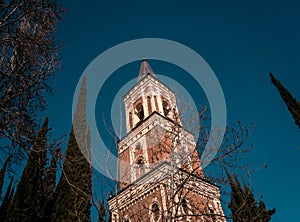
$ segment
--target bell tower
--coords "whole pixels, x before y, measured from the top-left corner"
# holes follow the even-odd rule
[[[108,201],[113,221],[225,221],[220,202],[219,188],[205,180],[199,159],[195,141],[193,135],[182,128],[179,111],[176,102],[176,97],[173,91],[159,80],[154,73],[147,60],[143,58],[139,71],[137,82],[123,98],[126,112],[126,135],[118,143],[118,148],[120,180],[120,191]]]
[[[154,112],[156,112],[166,117],[170,118],[174,120],[174,113],[178,112],[176,105],[176,99],[174,93],[167,87],[162,84],[156,77],[149,64],[146,59],[143,59],[141,64],[137,83],[124,97],[124,101],[126,116],[126,123],[127,133],[133,129],[137,124],[141,122],[149,116]]]

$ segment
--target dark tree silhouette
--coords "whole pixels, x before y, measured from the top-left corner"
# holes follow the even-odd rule
[[[71,221],[90,221],[90,211],[92,199],[92,169],[90,164],[83,154],[81,148],[86,152],[87,157],[89,157],[90,143],[90,139],[89,130],[86,121],[86,79],[83,78],[78,99],[77,107],[74,116],[73,124],[74,126],[71,131],[65,158],[64,159],[64,165],[62,169],[62,175],[56,190],[55,200],[52,217],[52,222]]]
[[[266,222],[270,221],[271,217],[275,212],[275,209],[269,210],[266,207],[263,201],[259,201],[259,204],[256,200],[250,188],[246,185],[242,186],[238,179],[236,174],[234,173],[232,177],[226,169],[228,179],[231,189],[231,200],[229,204],[229,207],[232,213],[232,218],[234,222],[245,222],[243,221],[252,222]]]
[[[57,148],[54,153],[51,162],[50,166],[47,170],[47,172],[44,180],[43,183],[42,197],[40,201],[40,208],[38,217],[44,222],[50,222],[52,218],[52,212],[54,201],[54,190],[56,186],[56,179],[57,165],[58,157],[59,159],[61,153],[59,148]]]
[[[12,199],[14,191],[13,182],[13,177],[12,177],[7,188],[6,193],[3,199],[0,209],[0,221],[5,221],[7,215]]]
[[[5,174],[7,166],[9,161],[9,156],[4,163],[1,169],[0,174],[0,197],[2,194],[2,190],[5,177]]]
[[[289,111],[294,119],[296,125],[300,128],[300,104],[285,87],[274,77],[272,73],[270,73],[270,78],[274,86],[276,87],[279,92]]]
[[[38,221],[40,210],[41,210],[40,203],[43,198],[43,180],[45,176],[46,171],[45,167],[47,162],[47,133],[49,129],[48,126],[48,118],[46,118],[42,127],[40,130],[31,150],[27,163],[24,169],[10,208],[6,221]]]

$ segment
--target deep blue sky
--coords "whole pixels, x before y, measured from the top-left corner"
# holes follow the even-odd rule
[[[62,69],[53,81],[53,86],[57,92],[56,96],[49,99],[49,109],[47,113],[50,117],[52,128],[59,134],[68,134],[71,127],[72,106],[73,94],[78,81],[83,71],[95,57],[104,51],[117,44],[137,38],[164,38],[179,42],[191,48],[201,55],[211,67],[217,76],[224,91],[227,106],[229,122],[239,119],[249,122],[254,119],[256,128],[249,142],[254,144],[254,148],[248,158],[253,167],[260,167],[265,161],[268,167],[256,173],[252,181],[255,195],[263,194],[263,199],[269,208],[275,207],[277,212],[273,217],[272,221],[297,221],[299,208],[300,166],[300,132],[274,86],[270,82],[268,75],[270,71],[300,100],[300,12],[300,4],[295,1],[161,1],[143,1],[63,1],[64,6],[70,10],[65,17],[65,22],[59,26],[58,38],[65,44],[62,53]],[[155,71],[160,72],[160,67],[152,67]]]

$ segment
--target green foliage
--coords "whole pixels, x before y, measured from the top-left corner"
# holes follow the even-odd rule
[[[231,187],[231,200],[229,204],[229,207],[232,213],[232,218],[234,222],[266,222],[270,221],[271,217],[275,212],[276,209],[268,210],[265,205],[261,200],[258,204],[250,188],[246,184],[242,187],[235,173],[233,177],[229,174],[227,170],[226,171],[229,183]]]
[[[78,101],[74,115],[73,122],[73,126],[74,134],[76,135],[76,139],[77,143],[81,150],[81,151],[86,158],[90,161],[90,132],[86,119],[86,97],[87,93],[86,88],[86,80],[87,82],[86,76],[83,76],[83,77],[79,94],[78,99]]]
[[[41,218],[43,222],[50,222],[52,218],[52,212],[54,201],[54,191],[56,184],[56,183],[57,161],[60,154],[60,149],[56,149],[51,161],[50,167],[47,171],[45,178],[43,182],[43,190],[42,197],[40,203],[40,207],[39,218]]]
[[[74,126],[71,131],[63,167],[62,171],[62,175],[56,190],[55,200],[52,217],[52,222],[90,221],[90,213],[92,193],[91,186],[92,188],[92,170],[89,163],[83,154],[82,149],[89,158],[90,140],[89,130],[86,121],[85,106],[86,108],[86,81],[84,77],[79,94],[78,102],[73,122]],[[76,131],[76,137],[75,134],[75,129]]]
[[[10,203],[11,203],[14,191],[14,188],[12,186],[13,182],[13,178],[11,178],[10,182],[7,188],[7,190],[2,202],[0,209],[0,221],[5,221],[5,219],[7,215],[10,205]]]
[[[6,170],[9,160],[9,156],[4,163],[0,172],[0,196],[2,195],[2,191],[5,175]]]
[[[21,221],[37,221],[39,213],[40,207],[40,202],[43,197],[43,179],[45,175],[45,167],[47,159],[46,160],[47,142],[48,122],[48,118],[46,118],[42,127],[39,131],[36,139],[31,150],[27,163],[25,167],[12,202],[8,216],[6,221]]]
[[[9,209],[8,214],[4,221],[44,221],[48,222],[53,221],[90,221],[90,214],[92,191],[91,192],[92,182],[92,170],[89,162],[82,153],[78,145],[78,140],[85,153],[89,158],[90,137],[85,115],[86,95],[86,91],[85,87],[86,81],[84,77],[80,92],[78,105],[75,114],[78,133],[75,138],[74,127],[71,131],[61,176],[59,183],[54,194],[56,182],[57,160],[60,154],[60,149],[56,150],[51,161],[50,167],[46,168],[47,162],[47,152],[49,151],[47,143],[48,121],[48,117],[39,131],[31,149],[27,163],[25,167],[12,202],[10,206],[8,201],[4,209]],[[9,201],[12,193],[9,191],[7,198]]]
[[[276,87],[287,106],[289,111],[294,119],[296,125],[300,128],[300,104],[284,86],[274,77],[272,73],[270,73],[270,78],[274,86]]]
[[[77,144],[74,133],[73,128],[71,132],[63,168],[63,172],[56,190],[55,202],[54,205],[52,218],[52,222],[81,221],[90,221],[91,181],[91,167],[82,154]]]

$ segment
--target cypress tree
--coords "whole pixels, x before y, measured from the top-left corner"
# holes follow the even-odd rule
[[[47,142],[48,122],[48,118],[46,118],[42,127],[39,131],[36,140],[34,141],[32,149],[31,149],[27,163],[24,169],[11,205],[9,213],[7,217],[7,221],[15,222],[16,221],[20,222],[35,221],[37,220],[37,214],[39,206],[40,199],[42,195],[42,190],[43,178],[45,173]]]
[[[82,154],[77,144],[73,128],[71,132],[65,159],[61,177],[56,190],[54,207],[52,217],[52,222],[82,221],[90,221],[91,181],[91,169],[88,162]]]
[[[2,194],[2,190],[4,182],[5,174],[7,166],[9,161],[9,156],[4,163],[1,169],[0,174],[0,197]]]
[[[45,222],[50,222],[52,217],[52,212],[54,201],[54,191],[56,184],[56,183],[57,161],[59,157],[60,153],[60,148],[56,149],[52,158],[51,163],[48,169],[43,182],[43,195],[40,202],[40,209],[38,213],[39,220]]]
[[[279,92],[281,96],[281,97],[287,106],[288,109],[294,119],[296,125],[300,128],[300,104],[284,86],[274,77],[272,73],[270,73],[270,78],[274,86],[276,87]]]
[[[266,222],[270,221],[271,217],[275,212],[276,209],[268,210],[265,205],[261,200],[258,204],[251,190],[245,183],[243,188],[234,172],[233,179],[226,169],[226,172],[231,189],[231,200],[229,204],[229,208],[232,213],[232,218],[234,222],[242,222],[246,221],[251,222]]]
[[[86,115],[85,111],[86,103],[86,78],[83,78],[78,99],[78,102],[76,110],[74,114],[73,126],[71,131],[65,158],[64,159],[64,164],[61,177],[56,190],[55,200],[52,217],[52,222],[86,221],[90,221],[90,213],[92,193],[92,170],[88,160],[90,156],[90,141],[89,130],[86,121]],[[82,151],[84,152],[87,158],[83,155]]]
[[[10,182],[7,188],[6,193],[3,199],[0,209],[0,221],[5,221],[6,216],[10,206],[14,191],[14,188],[12,186],[13,182],[13,178],[11,178]]]

